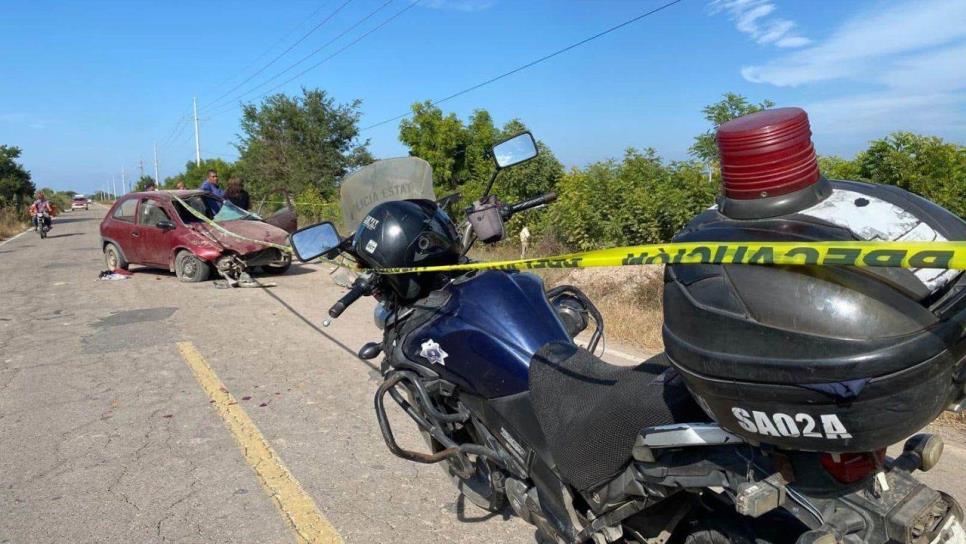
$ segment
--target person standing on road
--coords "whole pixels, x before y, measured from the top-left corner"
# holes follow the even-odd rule
[[[237,206],[245,210],[250,209],[250,198],[249,194],[244,188],[242,180],[237,177],[231,177],[228,182],[227,188],[225,192],[225,198]]]
[[[224,197],[225,195],[224,190],[219,185],[219,179],[216,170],[212,169],[207,171],[207,180],[201,185],[200,189],[213,194],[219,197]]]
[[[186,186],[184,182],[185,181],[178,181],[175,188],[177,190],[186,190]]]
[[[39,221],[41,217],[48,229],[52,229],[51,218],[53,214],[53,208],[50,202],[45,197],[44,192],[37,192],[36,199],[30,208],[32,219],[35,229],[39,228]]]

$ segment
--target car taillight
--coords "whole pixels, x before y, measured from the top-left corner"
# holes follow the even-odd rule
[[[842,483],[849,484],[859,481],[873,474],[877,469],[883,465],[885,457],[885,448],[872,452],[850,453],[825,453],[821,455],[821,463],[826,471]]]

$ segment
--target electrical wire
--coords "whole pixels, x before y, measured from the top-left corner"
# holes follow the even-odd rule
[[[246,96],[267,85],[298,66],[344,36],[387,7],[395,0],[388,0],[341,33],[281,71],[261,83],[238,95],[229,101],[239,100]]]
[[[217,98],[211,101],[208,107],[212,107],[223,98],[227,96],[259,75],[267,69],[306,39],[313,33],[324,25],[350,3],[355,0],[346,0],[325,18],[320,22],[300,37],[297,41],[275,57],[250,76],[221,95]]]
[[[376,32],[412,8],[419,4],[421,0],[415,0],[408,5],[395,13],[375,27],[364,33],[335,52],[290,78],[264,92],[254,98],[260,98],[266,96],[272,92],[281,88],[342,53],[372,34]],[[233,105],[215,112],[211,116],[219,115],[236,107]]]
[[[609,28],[594,35],[567,46],[504,73],[440,99],[431,101],[431,106],[443,103],[483,87],[546,61],[566,52],[634,23],[674,5],[684,0],[673,0],[658,7]],[[360,129],[360,131],[366,131],[409,116],[413,113],[411,111],[384,120]]]
[[[256,57],[243,68],[234,74],[226,78],[215,85],[210,90],[214,90],[219,88],[231,81],[254,66],[271,52],[286,41],[290,35],[301,29],[307,21],[312,20],[321,12],[323,8],[327,7],[331,2],[326,2],[321,4],[310,14],[302,18],[300,22],[282,35],[276,42]]]

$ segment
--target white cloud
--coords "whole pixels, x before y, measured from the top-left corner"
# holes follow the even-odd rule
[[[884,10],[879,8],[874,11],[861,14],[843,23],[822,43],[784,55],[763,65],[742,68],[742,74],[748,81],[784,86],[792,86],[844,78],[866,81],[870,78],[881,78],[901,60],[897,55],[921,52],[928,48],[948,44],[966,37],[966,3],[961,0],[930,0],[926,1],[908,1]],[[961,75],[966,65],[966,57],[960,57],[959,67]]]
[[[767,0],[713,0],[711,7],[713,13],[727,12],[734,21],[737,30],[748,35],[759,44],[772,44],[779,47],[788,48],[802,47],[811,43],[809,39],[799,35],[795,31],[796,24],[792,21],[771,16],[776,9],[775,5]]]
[[[426,0],[421,4],[425,7],[432,9],[455,10],[453,11],[473,12],[485,10],[495,5],[496,0]]]
[[[857,134],[878,136],[896,130],[909,130],[962,139],[966,128],[966,26],[966,3],[962,0],[907,0],[884,8],[878,5],[839,24],[825,40],[805,48],[782,54],[764,64],[743,67],[740,72],[748,81],[782,87],[791,87],[823,84],[822,94],[827,96],[836,89],[835,82],[844,82],[865,87],[862,91],[842,94],[803,105],[809,113],[816,134]]]

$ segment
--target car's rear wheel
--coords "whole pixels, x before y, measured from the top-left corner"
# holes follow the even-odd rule
[[[183,250],[177,256],[175,262],[175,269],[177,277],[183,282],[201,282],[207,280],[210,274],[210,265],[197,257],[188,250]]]
[[[121,269],[128,270],[129,263],[124,258],[119,249],[112,243],[108,243],[104,248],[105,263],[108,269],[112,271],[114,270]]]

